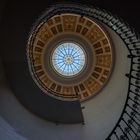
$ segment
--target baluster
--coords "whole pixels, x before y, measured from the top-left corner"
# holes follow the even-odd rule
[[[132,99],[133,98],[128,97],[131,101],[138,105],[140,105],[137,101]]]
[[[116,132],[114,132],[115,135],[118,140],[119,140],[119,137],[118,137]]]
[[[125,122],[125,123],[130,130],[131,128],[131,130],[136,136],[136,134],[132,128],[131,127],[131,125],[130,125],[126,122],[124,118],[121,119]],[[136,130],[137,130],[137,129],[136,128]]]
[[[140,114],[139,112],[138,112],[128,104],[127,105],[128,107],[132,109],[132,111],[136,112],[139,116]]]
[[[138,121],[134,121],[136,120],[132,118],[134,117],[129,115],[131,114],[128,114],[125,110],[125,112],[129,117],[131,120],[132,121],[136,123],[138,127],[139,125],[140,124],[136,122]],[[133,125],[135,128],[135,129],[137,128]],[[130,123],[131,123],[131,122],[130,121]]]
[[[140,120],[140,118],[137,117],[135,113],[134,116],[139,122]]]
[[[124,131],[120,125],[118,125],[118,126],[123,133],[126,138],[128,138],[128,140],[129,140],[128,136],[127,135]]]
[[[131,93],[137,96],[140,96],[140,95],[130,90]]]
[[[129,135],[133,140],[133,137],[130,132],[130,128],[128,126],[126,129],[125,127],[125,130]]]

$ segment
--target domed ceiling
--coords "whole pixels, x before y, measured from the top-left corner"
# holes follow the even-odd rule
[[[41,90],[47,94],[56,98],[64,100],[71,100],[77,98],[83,101],[97,94],[103,87],[107,82],[111,73],[112,69],[114,56],[113,53],[113,45],[110,38],[108,34],[98,21],[94,19],[83,16],[79,14],[62,12],[60,15],[57,14],[49,18],[46,17],[37,21],[36,25],[34,26],[29,38],[27,49],[28,62],[31,74],[34,80]]]

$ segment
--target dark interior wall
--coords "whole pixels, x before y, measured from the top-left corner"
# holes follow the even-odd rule
[[[126,21],[138,31],[140,32],[140,21],[139,2],[138,0],[103,0],[60,0],[62,1],[58,0],[23,0],[19,1],[19,0],[1,0],[0,3],[0,16],[2,15],[2,11],[5,4],[8,1],[8,7],[5,12],[10,12],[10,10],[15,10],[10,8],[12,4],[13,5],[18,5],[20,9],[20,7],[28,7],[32,8],[32,5],[38,9],[41,6],[39,5],[44,5],[44,8],[40,9],[40,13],[43,9],[44,11],[46,7],[51,4],[65,2],[72,2],[76,3],[85,4],[91,6],[91,5],[96,6],[100,8],[106,9],[107,10],[114,14],[119,16],[120,17],[121,17]],[[24,10],[23,12],[25,12]]]
[[[0,21],[1,21],[4,9],[7,2],[7,0],[1,0],[0,3]]]
[[[137,0],[79,0],[81,1],[77,0],[44,0],[23,0],[19,1],[17,0],[0,0],[0,20],[1,22],[2,15],[14,10],[15,9],[11,9],[12,4],[13,5],[17,5],[20,7],[18,8],[23,7],[32,8],[32,5],[38,9],[40,8],[40,5],[44,5],[44,8],[40,9],[40,11],[39,16],[41,12],[44,11],[47,6],[56,3],[67,2],[71,3],[70,2],[83,4],[91,6],[91,5],[96,6],[100,8],[102,8],[111,12],[111,13],[120,17],[125,21],[129,23],[129,25],[135,28],[137,32],[140,32],[140,18],[139,5],[139,1]],[[27,14],[26,11],[22,11],[25,12],[22,14]],[[6,4],[6,9],[5,7]],[[35,17],[37,16],[36,14]]]

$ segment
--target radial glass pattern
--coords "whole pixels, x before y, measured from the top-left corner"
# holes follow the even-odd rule
[[[73,76],[79,73],[83,68],[85,64],[85,54],[80,46],[74,43],[63,43],[59,45],[54,51],[52,57],[52,62],[53,66],[58,73],[64,76]]]

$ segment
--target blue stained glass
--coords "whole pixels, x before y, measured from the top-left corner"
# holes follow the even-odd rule
[[[79,73],[83,68],[85,64],[85,54],[82,48],[78,45],[74,43],[68,42],[67,43],[63,43],[58,46],[54,51],[52,57],[52,62],[53,66],[58,73],[64,76],[73,76]]]

